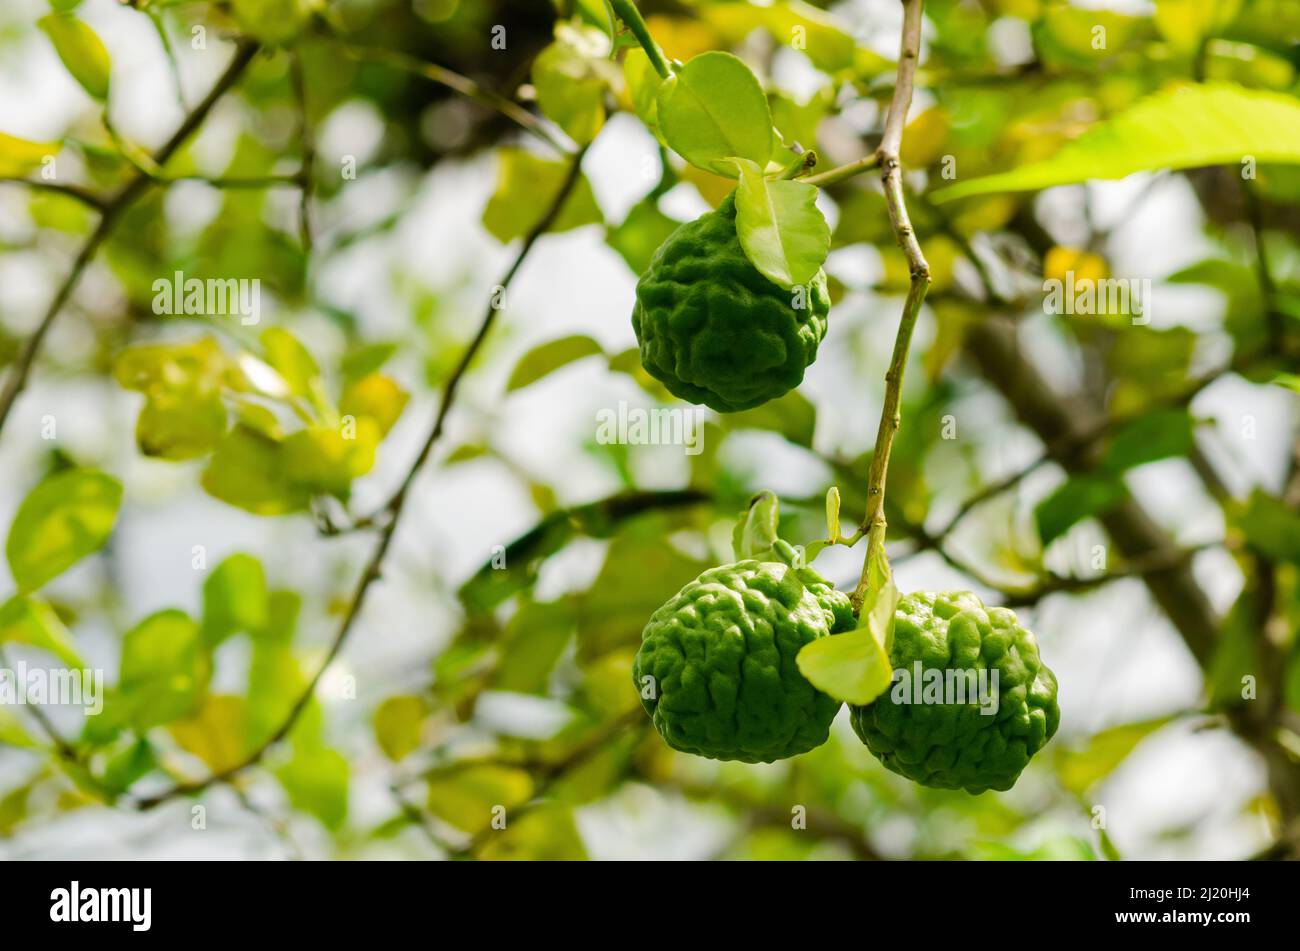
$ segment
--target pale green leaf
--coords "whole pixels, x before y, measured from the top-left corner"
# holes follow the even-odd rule
[[[507,392],[515,391],[531,384],[557,370],[571,363],[586,357],[603,353],[600,344],[589,336],[573,335],[547,342],[532,349],[521,358],[512,372],[506,387]]]
[[[1300,103],[1294,97],[1224,84],[1182,86],[1150,95],[1117,115],[1093,127],[1050,158],[1006,172],[959,183],[937,191],[932,196],[937,203],[971,195],[997,192],[1033,190],[1097,179],[1120,179],[1138,172],[1225,164],[1238,165],[1248,157],[1260,163],[1300,164]]]
[[[0,131],[0,177],[13,178],[22,177],[41,166],[44,160],[57,154],[61,144],[52,142],[35,142],[13,137]]]
[[[5,551],[15,581],[21,593],[37,589],[104,544],[111,533],[124,491],[118,481],[104,473],[92,470],[70,470],[53,475],[36,486],[21,504],[12,524]]]
[[[734,158],[744,158],[764,168],[772,152],[772,117],[763,89],[747,65],[731,53],[712,51],[698,55],[662,83],[657,94],[657,109],[660,128],[668,144],[690,163],[700,168],[735,178]]]
[[[767,181],[756,163],[741,159],[735,162],[740,171],[740,182],[736,194],[736,224],[739,240],[750,262],[771,281],[785,288],[806,284],[817,275],[828,254],[830,242],[829,226],[816,204],[818,189],[805,183],[785,180]]]
[[[39,27],[48,36],[65,67],[89,95],[101,101],[106,100],[109,92],[111,63],[107,50],[97,34],[87,25],[70,14],[49,14],[37,21]]]

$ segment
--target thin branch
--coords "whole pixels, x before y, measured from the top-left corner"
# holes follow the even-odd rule
[[[315,148],[313,131],[310,119],[301,57],[296,51],[291,59],[290,73],[292,85],[300,116],[300,166],[297,178],[300,190],[300,241],[305,254],[310,255],[312,250],[312,222],[310,210],[313,191],[313,168],[315,161]]]
[[[24,185],[32,189],[45,191],[64,195],[102,213],[106,206],[106,202],[88,189],[78,185],[39,180],[34,180],[13,176],[4,176],[0,178],[0,183],[8,183]]]
[[[561,134],[549,124],[513,101],[480,85],[471,79],[446,68],[396,51],[348,44],[336,36],[346,55],[354,59],[379,63],[432,81],[448,87],[475,101],[500,113],[562,154],[571,155],[575,153],[576,146],[561,138]]]
[[[98,224],[84,243],[36,329],[23,345],[0,391],[0,431],[1,433],[19,393],[25,388],[33,365],[45,338],[58,315],[71,296],[82,274],[102,244],[111,234],[119,218],[153,183],[148,175],[138,171],[105,206]],[[158,167],[164,165],[202,123],[215,105],[234,85],[261,47],[255,42],[241,39],[228,66],[203,100],[185,118],[170,138],[151,158]]]
[[[879,150],[883,186],[892,227],[909,265],[910,283],[886,379],[885,394],[868,484],[868,509],[860,529],[868,535],[867,550],[859,582],[851,598],[856,612],[860,610],[870,587],[871,566],[884,550],[886,523],[884,504],[888,466],[893,440],[900,423],[900,406],[903,377],[912,335],[931,280],[929,269],[910,222],[902,190],[899,150],[911,98],[920,45],[923,0],[905,0],[904,16],[896,83]]]
[[[310,702],[322,677],[344,646],[361,613],[372,584],[381,577],[385,559],[394,537],[412,485],[441,436],[461,380],[481,348],[498,315],[494,294],[478,332],[465,351],[445,386],[442,401],[429,435],[398,489],[386,507],[389,517],[379,532],[374,550],[360,577],[342,621],[321,663],[279,727],[265,740],[236,764],[194,782],[179,783],[155,795],[136,801],[137,809],[148,810],[177,796],[197,794],[220,782],[224,782],[260,762],[267,752],[287,737]],[[538,239],[554,222],[580,177],[584,148],[573,158],[567,175],[545,214],[529,232],[513,262],[500,282],[501,287],[508,286]]]

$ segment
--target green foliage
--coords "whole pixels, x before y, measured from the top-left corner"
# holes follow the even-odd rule
[[[98,100],[106,100],[109,94],[111,59],[102,41],[90,26],[68,13],[52,13],[38,21],[40,27],[50,40],[67,70],[90,96]]]
[[[1001,191],[1034,190],[1093,179],[1119,179],[1140,171],[1189,168],[1217,164],[1240,164],[1246,155],[1260,162],[1300,163],[1300,105],[1292,97],[1222,85],[1191,85],[1155,94],[1091,129],[1052,158],[1019,167],[1015,171],[968,180],[934,193],[936,202]]]
[[[559,194],[567,173],[567,163],[543,159],[521,149],[509,148],[500,150],[497,187],[483,214],[483,226],[498,240],[505,243],[529,233],[542,219],[555,196]],[[549,231],[560,232],[603,220],[590,186],[582,176],[573,191],[562,205]]]
[[[736,192],[736,227],[740,242],[748,258],[761,273],[783,288],[810,283],[817,277],[828,253],[830,240],[829,227],[815,204],[818,189],[799,181],[766,181],[757,165],[746,160],[737,160],[741,181]]]
[[[744,62],[732,54],[721,52],[707,52],[699,55],[661,83],[656,94],[657,122],[667,144],[695,166],[714,173],[735,177],[734,158],[746,159],[764,168],[772,152],[772,118],[762,87]],[[726,103],[726,111],[719,110],[714,103]]]
[[[13,519],[6,545],[6,554],[11,572],[20,592],[36,590],[105,544],[115,523],[123,492],[121,483],[107,474],[90,470],[73,470],[55,474],[37,485],[24,500]]]

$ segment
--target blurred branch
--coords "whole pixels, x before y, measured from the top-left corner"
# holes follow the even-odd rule
[[[19,394],[25,387],[33,365],[45,337],[75,288],[82,274],[104,241],[109,237],[121,216],[153,183],[149,175],[138,171],[103,208],[100,220],[83,245],[36,329],[24,344],[10,370],[0,393],[0,434]],[[158,167],[164,165],[201,125],[218,101],[232,88],[258,52],[259,44],[249,40],[240,40],[228,66],[205,97],[185,118],[169,139],[151,158]]]
[[[513,101],[451,70],[393,50],[351,45],[336,34],[334,38],[349,58],[377,63],[424,78],[452,89],[466,97],[498,112],[560,153],[567,155],[575,154],[576,146],[562,138],[560,133],[549,124]]]
[[[81,186],[40,180],[34,180],[13,176],[4,176],[0,178],[0,183],[10,183],[24,185],[32,189],[51,192],[64,195],[85,205],[97,211],[104,212],[107,202],[89,190]]]
[[[323,675],[345,644],[359,617],[372,584],[379,579],[413,482],[420,472],[441,435],[460,383],[496,321],[498,292],[492,295],[478,331],[445,384],[442,401],[429,435],[398,489],[384,509],[387,517],[379,531],[375,548],[358,581],[343,619],[324,657],[311,680],[294,703],[284,721],[271,735],[237,763],[198,781],[176,784],[160,793],[137,801],[137,809],[150,809],[177,796],[199,793],[216,783],[223,782],[259,763],[268,751],[287,737],[310,702]],[[525,237],[519,252],[499,283],[501,289],[507,288],[537,240],[552,225],[580,177],[584,149],[572,158],[568,173],[546,212]]]
[[[883,556],[887,523],[884,505],[888,465],[894,437],[900,425],[900,406],[903,377],[913,331],[931,281],[929,268],[911,225],[903,194],[899,156],[904,126],[912,97],[914,78],[920,46],[923,0],[905,0],[903,24],[896,83],[879,150],[883,188],[894,234],[908,261],[910,282],[886,378],[886,387],[868,485],[868,509],[860,528],[869,538],[859,581],[851,597],[855,612],[860,611],[870,586],[871,570],[878,556]]]
[[[688,488],[677,490],[648,490],[623,492],[596,501],[551,512],[532,528],[506,545],[504,556],[507,564],[528,562],[537,554],[540,547],[550,536],[552,528],[568,523],[577,532],[603,531],[625,520],[650,511],[659,511],[691,506],[711,501],[712,495],[699,489]],[[494,570],[493,560],[489,560],[476,572],[475,577]]]
[[[312,234],[312,221],[310,211],[313,192],[313,168],[315,161],[315,148],[313,131],[310,119],[301,55],[296,50],[290,60],[290,77],[300,117],[300,165],[297,177],[300,194],[300,219],[299,224],[301,245],[305,255],[310,255],[313,247]]]

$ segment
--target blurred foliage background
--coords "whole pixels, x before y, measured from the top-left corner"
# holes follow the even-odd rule
[[[824,748],[768,767],[721,764],[672,753],[640,710],[628,671],[648,614],[703,568],[729,559],[730,524],[757,489],[781,494],[784,536],[800,544],[824,537],[823,495],[838,485],[847,521],[862,511],[884,373],[908,278],[874,175],[831,186],[821,202],[833,226],[830,333],[801,390],[753,412],[700,416],[700,452],[600,439],[600,412],[681,406],[641,372],[629,320],[635,278],[672,228],[720,201],[731,184],[670,159],[639,120],[598,0],[491,0],[16,0],[0,11],[0,463],[0,515],[11,528],[0,588],[0,664],[103,669],[110,687],[98,717],[71,706],[0,706],[0,854],[7,857],[942,858],[1294,857],[1300,849],[1300,375],[1300,176],[1294,163],[1220,164],[936,203],[939,187],[1035,163],[1149,96],[1193,84],[1295,96],[1300,55],[1300,6],[1286,0],[1169,0],[1076,4],[1046,0],[930,0],[917,91],[902,150],[910,211],[935,278],[913,349],[889,485],[890,552],[902,591],[960,586],[1021,610],[1061,683],[1062,730],[1009,793],[974,796],[919,788],[879,767],[840,716]],[[644,2],[641,9],[670,58],[732,49],[762,75],[779,129],[831,167],[873,150],[892,87],[902,7],[893,1]],[[1043,280],[1068,275],[1150,280],[1147,320],[1047,313]],[[260,280],[259,318],[158,314],[156,281]],[[816,567],[851,588],[862,552],[830,548]],[[1175,114],[1151,141],[1190,136]]]

